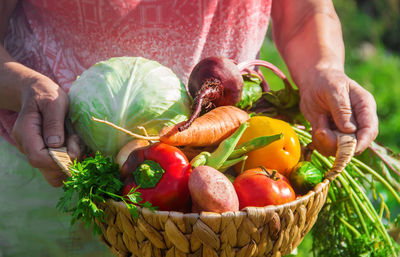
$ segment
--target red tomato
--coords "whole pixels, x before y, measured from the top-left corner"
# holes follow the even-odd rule
[[[123,196],[124,195],[128,194],[132,187],[137,187],[133,177],[133,173],[139,165],[148,160],[158,163],[165,172],[155,186],[150,188],[144,188],[140,187],[137,191],[141,193],[141,197],[143,198],[143,202],[148,201],[154,206],[159,207],[159,210],[176,211],[184,211],[188,209],[190,204],[190,195],[188,185],[188,181],[191,171],[191,167],[186,157],[181,150],[176,147],[161,143],[156,143],[145,148],[141,148],[131,153],[121,169],[121,173],[128,177],[125,180],[125,185],[122,191]]]
[[[296,199],[295,193],[288,181],[284,176],[271,169],[266,169],[263,167],[247,170],[241,174],[235,179],[233,184],[239,199],[239,208],[242,209],[248,206],[262,207],[269,205],[277,205],[286,203]]]

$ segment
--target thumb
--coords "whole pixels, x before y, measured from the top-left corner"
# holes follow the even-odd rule
[[[336,126],[341,132],[346,133],[353,133],[356,131],[357,127],[356,127],[353,115],[352,110],[349,94],[346,92],[344,92],[340,94],[335,94],[331,97],[333,97],[329,103],[330,108],[332,117],[334,122]]]
[[[63,145],[65,137],[64,134],[64,122],[67,111],[67,105],[62,102],[64,101],[57,101],[57,100],[50,105],[42,111],[43,123],[43,136],[47,147],[60,147]]]

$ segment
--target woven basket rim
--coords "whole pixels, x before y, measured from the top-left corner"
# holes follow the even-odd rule
[[[263,207],[247,207],[242,210],[219,213],[211,212],[191,213],[185,213],[177,211],[152,211],[146,208],[137,207],[139,212],[140,213],[153,214],[165,216],[185,216],[183,217],[212,216],[228,215],[232,214],[236,216],[245,216],[262,212],[269,213],[295,207],[304,203],[308,203],[310,198],[316,194],[320,194],[325,187],[329,186],[330,182],[336,178],[349,162],[354,154],[357,141],[354,134],[344,134],[340,132],[336,132],[338,137],[338,143],[335,161],[331,168],[325,174],[325,179],[314,188],[304,195],[299,197],[292,201],[281,205],[271,205]],[[68,168],[72,163],[65,147],[55,149],[50,147],[49,150],[50,154],[53,158],[66,173],[70,170]],[[106,202],[122,211],[130,213],[125,203],[115,201],[109,198]]]
[[[299,197],[294,200],[284,204],[276,205],[270,205],[262,207],[247,207],[241,210],[237,211],[232,211],[220,213],[212,212],[205,212],[195,213],[191,212],[185,213],[177,211],[152,211],[146,208],[142,208],[137,206],[139,213],[144,212],[150,215],[155,215],[187,217],[208,216],[214,216],[225,215],[229,213],[235,216],[240,216],[242,215],[247,216],[251,213],[257,212],[261,211],[266,213],[273,212],[297,206],[308,202],[311,197],[322,192],[323,188],[330,185],[330,179],[325,179],[314,187],[316,188],[311,190],[306,194]],[[107,200],[107,203],[119,209],[129,212],[126,204],[121,201],[116,201],[111,198]]]

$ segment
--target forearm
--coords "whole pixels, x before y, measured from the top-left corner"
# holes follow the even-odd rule
[[[0,45],[0,109],[6,109],[15,111],[19,111],[21,107],[22,99],[25,93],[30,86],[41,80],[47,79],[46,77],[39,73],[13,60],[1,44]]]
[[[324,69],[344,70],[344,47],[340,22],[337,16],[331,1],[325,0],[279,0],[273,2],[272,10],[273,28],[273,37],[279,51],[288,67],[292,77],[298,86],[301,87],[307,83],[307,74],[313,70]]]
[[[32,81],[41,76],[32,70],[14,61],[4,48],[3,43],[7,29],[10,17],[14,10],[18,1],[19,0],[0,0],[0,109],[7,109],[17,111],[19,111],[21,106],[21,101],[23,88]]]

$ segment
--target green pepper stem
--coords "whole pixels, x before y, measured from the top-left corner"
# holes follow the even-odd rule
[[[136,184],[140,186],[142,188],[154,188],[161,179],[165,171],[160,165],[160,164],[154,161],[150,160],[145,160],[144,162],[139,165],[137,169],[133,172],[133,174]]]

